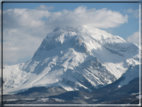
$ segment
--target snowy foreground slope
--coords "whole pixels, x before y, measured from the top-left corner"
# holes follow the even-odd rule
[[[68,91],[79,90],[86,90],[91,91],[94,89],[102,87],[115,81],[120,78],[122,74],[126,75],[125,71],[129,69],[130,66],[139,66],[139,48],[135,45],[131,43],[126,42],[125,40],[118,36],[114,36],[102,30],[85,27],[71,28],[73,27],[57,27],[53,32],[48,34],[40,46],[35,53],[32,59],[25,63],[9,66],[5,66],[3,70],[4,85],[3,88],[4,94],[11,93],[15,93],[33,87],[45,86],[48,87],[55,87],[59,86],[63,88]],[[137,73],[136,77],[139,75]],[[132,79],[127,79],[130,80]]]

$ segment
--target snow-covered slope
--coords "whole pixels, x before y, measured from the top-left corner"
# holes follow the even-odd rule
[[[140,69],[139,71],[139,65],[133,66],[134,65],[130,65],[127,71],[122,75],[123,79],[119,84],[118,87],[123,87],[121,86],[126,85],[131,81],[136,78],[140,77],[139,73]]]
[[[98,29],[94,29],[86,27],[80,27],[76,28],[68,27],[57,27],[53,32],[48,34],[40,46],[35,53],[32,59],[26,63],[10,66],[6,66],[4,69],[4,93],[16,92],[20,90],[24,90],[33,87],[41,86],[52,87],[60,86],[68,91],[75,90],[88,90],[90,91],[101,86],[104,86],[113,82],[117,79],[127,70],[130,65],[139,65],[139,50],[137,46],[131,43],[127,43],[125,40],[118,36],[114,36],[104,31]]]

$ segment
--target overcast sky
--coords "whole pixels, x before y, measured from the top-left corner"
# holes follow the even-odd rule
[[[4,47],[3,53],[4,51],[4,65],[8,65],[20,63],[27,61],[31,59],[34,53],[40,45],[42,41],[49,32],[53,31],[55,27],[60,26],[71,26],[76,27],[82,25],[90,26],[105,30],[106,31],[114,35],[117,35],[131,42],[138,44],[139,34],[139,4],[137,3],[4,3],[3,6],[3,24],[4,28],[3,29]]]

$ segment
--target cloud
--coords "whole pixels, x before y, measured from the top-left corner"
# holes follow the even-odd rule
[[[66,10],[55,12],[50,12],[49,10],[54,8],[52,6],[48,7],[44,6],[45,5],[41,5],[35,9],[25,9],[27,8],[19,9],[18,8],[5,10],[3,13],[3,24],[4,28],[3,32],[4,44],[4,64],[15,64],[20,62],[19,59],[21,59],[25,61],[24,59],[29,58],[31,58],[34,53],[37,49],[42,41],[48,33],[52,31],[55,27],[60,26],[71,26],[76,27],[82,25],[90,26],[100,28],[111,28],[116,27],[122,24],[127,22],[128,18],[126,14],[125,16],[120,13],[116,11],[109,10],[105,8],[97,10],[95,9],[87,9],[87,7],[83,6],[79,6],[79,7],[71,11],[72,10]]]
[[[48,10],[55,9],[53,8],[55,7],[51,6],[40,5],[40,6],[35,9],[47,10]]]
[[[28,60],[24,58],[32,57],[34,53],[37,49],[38,47],[41,43],[42,39],[38,37],[35,37],[26,32],[22,30],[22,31],[19,29],[9,29],[11,30],[4,31],[4,35],[9,35],[8,38],[3,38],[7,40],[3,43],[4,48],[3,49],[4,64],[11,64],[19,62],[22,63],[20,60],[26,61]]]
[[[134,32],[131,36],[127,37],[126,41],[127,40],[129,42],[136,44],[138,46],[139,46],[140,36],[139,37],[139,32]]]
[[[127,16],[127,15],[124,16],[118,12],[110,10],[108,10],[105,8],[97,10],[95,9],[88,9],[84,6],[81,6],[72,11],[64,10],[60,12],[58,12],[52,13],[51,17],[50,18],[46,23],[47,24],[61,26],[61,25],[64,26],[68,25],[75,26],[86,25],[93,26],[99,28],[110,28],[118,26],[126,22],[127,22],[128,17]]]
[[[35,28],[41,26],[43,23],[41,19],[44,17],[49,17],[50,13],[49,14],[48,10],[44,10],[30,9],[9,9],[3,12],[3,14],[4,22],[3,20],[4,26],[4,28],[13,28],[24,27],[28,27]]]
[[[88,9],[84,6],[80,6],[72,11],[66,10],[65,10],[58,12],[49,12],[48,10],[36,9],[11,9],[4,11],[4,25],[6,28],[9,27],[18,27],[22,26],[27,27],[25,26],[36,27],[42,26],[44,25],[42,19],[42,18],[46,18],[47,19],[46,24],[46,26],[51,25],[57,26],[66,25],[76,26],[83,25],[90,25],[99,28],[110,28],[118,26],[126,22],[127,22],[128,16],[126,15],[124,16],[120,13],[115,11],[109,10],[108,10],[105,8],[97,10],[95,9]],[[41,5],[37,8],[47,8],[43,5]]]
[[[124,13],[128,13],[132,15],[134,16],[132,17],[139,18],[139,9],[134,10],[129,8],[130,9],[124,10]]]

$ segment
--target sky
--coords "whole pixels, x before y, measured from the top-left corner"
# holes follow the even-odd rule
[[[4,65],[11,65],[15,64],[22,63],[31,59],[35,52],[37,50],[41,43],[48,33],[52,32],[57,26],[71,26],[76,27],[82,25],[90,26],[104,30],[112,34],[113,35],[117,35],[125,39],[126,41],[138,44],[139,40],[139,3],[3,3],[3,55]]]

